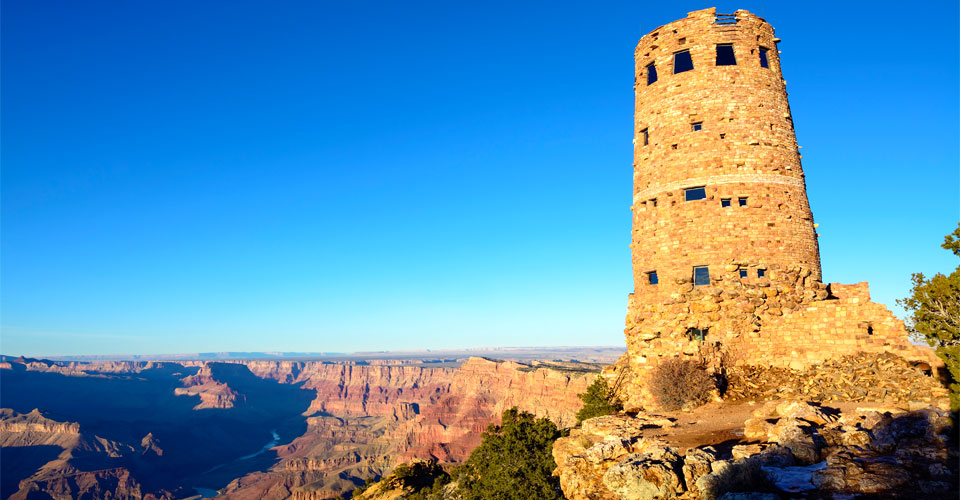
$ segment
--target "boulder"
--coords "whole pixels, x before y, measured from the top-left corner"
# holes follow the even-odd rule
[[[847,452],[840,452],[828,458],[826,468],[813,474],[813,483],[819,490],[838,490],[851,493],[870,494],[876,494],[889,493],[900,488],[910,481],[911,475],[909,471],[892,457],[886,456],[856,456]]]
[[[773,428],[773,424],[763,417],[748,419],[744,424],[744,436],[747,440],[764,442],[769,439],[769,431]]]
[[[696,482],[699,478],[712,472],[711,464],[717,459],[718,454],[713,447],[708,446],[688,450],[684,458],[684,462],[682,468],[684,483],[689,490],[696,492]]]
[[[699,478],[695,484],[702,500],[716,500],[726,493],[733,491],[749,491],[753,489],[760,489],[766,485],[766,478],[761,468],[760,461],[754,457],[734,460],[720,460],[713,462],[710,473]]]
[[[770,431],[772,437],[771,441],[789,449],[797,460],[805,464],[812,464],[819,460],[822,443],[812,427],[807,424],[796,419],[786,418],[778,421]]]
[[[620,498],[634,500],[647,500],[673,498],[683,492],[681,460],[678,454],[671,448],[657,446],[646,452],[629,455],[607,470],[602,479],[604,485],[612,492]]]

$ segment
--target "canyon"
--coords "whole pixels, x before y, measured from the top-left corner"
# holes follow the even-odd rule
[[[372,479],[386,474],[398,463],[419,458],[434,458],[445,464],[459,463],[477,445],[486,426],[497,421],[503,409],[514,406],[551,419],[561,426],[571,426],[581,403],[577,397],[596,377],[602,363],[532,360],[506,361],[477,357],[438,361],[412,358],[336,361],[285,360],[57,361],[4,357],[0,362],[0,428],[2,432],[2,497],[10,499],[95,497],[165,499],[196,497],[198,491],[216,490],[222,498],[275,498],[318,499],[335,498]]]

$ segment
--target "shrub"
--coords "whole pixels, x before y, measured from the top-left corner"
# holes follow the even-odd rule
[[[417,492],[432,487],[438,478],[442,478],[447,476],[447,474],[434,458],[427,461],[415,461],[411,463],[405,463],[397,465],[386,480],[391,488],[410,488]]]
[[[699,406],[707,402],[710,398],[710,391],[716,388],[714,377],[708,373],[702,364],[694,361],[677,358],[672,358],[660,362],[658,366],[651,371],[648,380],[647,387],[662,408],[667,411],[677,410],[682,408]]]
[[[453,478],[458,484],[458,492],[462,500],[558,500],[564,498],[557,478],[551,475],[556,466],[552,454],[552,446],[555,440],[564,434],[547,418],[536,419],[532,414],[520,411],[515,407],[504,411],[500,426],[490,425],[484,433],[481,444],[474,450],[464,464],[454,471]]]
[[[935,349],[937,354],[945,363],[947,370],[945,383],[950,392],[951,410],[955,412],[960,411],[960,265],[950,275],[938,273],[928,279],[922,273],[915,273],[912,277],[913,286],[909,297],[897,301],[910,315],[908,321],[915,333],[922,337]],[[941,247],[954,253],[955,256],[960,257],[960,226],[954,232],[946,236]]]
[[[603,377],[598,375],[592,385],[588,387],[586,391],[578,396],[584,404],[582,408],[576,415],[578,424],[587,419],[617,413],[623,409],[622,404],[607,384]]]

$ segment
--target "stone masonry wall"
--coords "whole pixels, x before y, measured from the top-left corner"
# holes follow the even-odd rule
[[[860,352],[893,352],[907,359],[939,364],[932,351],[909,343],[904,325],[882,305],[870,302],[868,284],[844,285],[822,283],[816,228],[806,196],[804,180],[773,28],[762,19],[742,10],[732,15],[717,15],[714,8],[690,13],[688,17],[657,28],[641,39],[636,50],[636,104],[632,255],[635,289],[629,298],[626,328],[628,376],[620,386],[631,407],[651,401],[642,386],[647,372],[665,358],[692,355],[714,365],[725,363],[800,368]],[[694,69],[674,74],[675,54],[689,50]],[[732,44],[736,65],[717,65],[719,45]],[[694,267],[707,266],[709,282],[694,284]],[[685,189],[704,187],[704,198],[686,201]],[[656,81],[648,83],[651,63],[656,69]],[[767,67],[762,66],[760,51],[765,50]]]

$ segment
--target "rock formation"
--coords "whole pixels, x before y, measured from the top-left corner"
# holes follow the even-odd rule
[[[742,495],[736,498],[777,498],[802,491],[817,491],[817,498],[833,498],[833,494],[858,495],[880,495],[876,498],[955,498],[957,447],[951,441],[952,423],[947,411],[929,408],[913,411],[897,406],[837,408],[812,404],[798,400],[779,400],[758,407],[743,404],[724,411],[747,417],[728,432],[707,433],[691,441],[689,426],[717,418],[718,404],[689,413],[658,415],[614,415],[588,420],[554,445],[554,455],[563,490],[568,500],[633,500],[677,497],[708,500],[733,497],[734,493],[753,493],[752,497]]]
[[[221,488],[226,498],[335,498],[371,478],[385,475],[399,462],[431,457],[446,463],[460,462],[479,442],[482,431],[499,418],[504,408],[514,406],[571,426],[581,403],[577,397],[594,380],[601,365],[578,363],[516,363],[470,357],[458,367],[436,367],[408,362],[366,364],[299,361],[192,362],[54,362],[43,360],[9,360],[1,367],[2,405],[16,408],[52,406],[62,415],[78,414],[77,422],[54,420],[40,412],[4,410],[0,416],[4,456],[32,457],[14,471],[11,460],[3,460],[4,492],[27,495],[32,491],[61,497],[89,493],[95,497],[189,496],[194,485]],[[271,449],[258,453],[273,427],[281,438]],[[65,397],[59,401],[43,397],[55,391]]]

